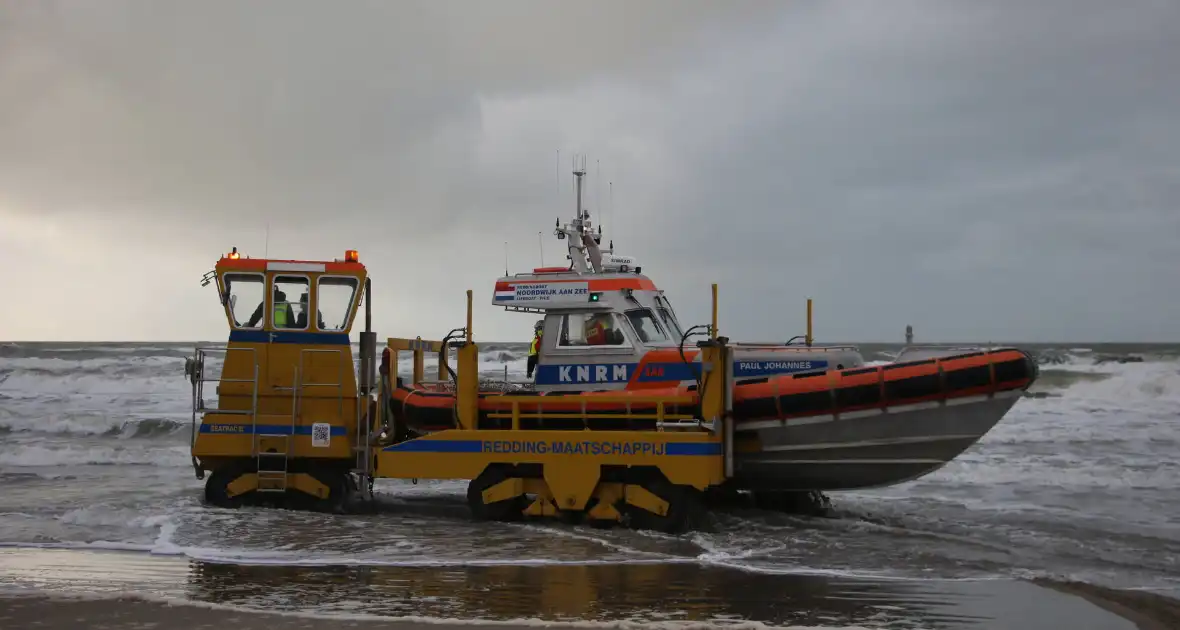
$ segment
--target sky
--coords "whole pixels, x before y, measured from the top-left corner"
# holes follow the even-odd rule
[[[507,256],[512,273],[565,261],[551,227],[573,215],[571,156],[587,155],[587,207],[621,254],[633,255],[673,302],[684,325],[708,322],[710,282],[720,284],[720,332],[738,340],[778,341],[805,332],[805,298],[813,297],[817,341],[901,341],[909,323],[920,341],[1180,341],[1180,4],[1166,0],[815,1],[388,2],[46,1],[0,4],[0,266],[0,340],[218,340],[227,334],[214,289],[198,281],[231,246],[253,257],[332,260],[355,248],[374,279],[374,325],[380,336],[439,337],[464,323],[464,290],[475,290],[475,339],[528,341],[535,316],[501,312],[490,301]]]

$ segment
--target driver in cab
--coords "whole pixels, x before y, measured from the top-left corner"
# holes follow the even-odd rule
[[[292,307],[288,301],[285,293],[275,285],[273,292],[273,301],[274,306],[273,323],[275,328],[290,328],[294,326],[295,316]],[[264,312],[265,300],[263,300],[254,311],[246,324],[246,327],[253,328],[258,326]]]

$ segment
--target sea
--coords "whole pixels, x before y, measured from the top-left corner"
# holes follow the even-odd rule
[[[0,343],[0,589],[138,594],[224,606],[313,614],[484,623],[522,622],[675,627],[700,623],[738,627],[1003,627],[971,624],[973,601],[1010,599],[1030,577],[1060,578],[1180,596],[1180,344],[1017,344],[1039,356],[1040,380],[992,431],[956,460],[927,477],[881,490],[831,493],[835,517],[819,519],[736,507],[719,514],[715,531],[670,535],[549,523],[475,523],[467,516],[464,482],[378,480],[376,513],[332,515],[259,508],[228,510],[205,506],[189,459],[193,393],[183,371],[192,343]],[[485,377],[524,378],[526,343],[481,344],[481,371]],[[892,344],[858,344],[869,362],[888,362],[902,347]],[[992,606],[988,619],[1000,619],[1006,606]],[[1082,614],[1072,627],[1088,627]]]

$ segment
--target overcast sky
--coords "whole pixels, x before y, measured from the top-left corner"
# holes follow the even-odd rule
[[[540,265],[539,230],[547,265],[563,261],[552,223],[572,215],[571,154],[588,154],[588,204],[620,251],[634,256],[668,294],[686,325],[707,321],[709,282],[720,282],[722,332],[746,340],[782,339],[804,332],[804,298],[813,296],[819,341],[900,341],[908,323],[922,340],[1037,341],[1180,340],[1180,2],[1095,0],[699,2],[301,2],[42,1],[0,4],[0,266],[0,340],[216,340],[226,335],[214,290],[198,280],[232,245],[255,257],[331,259],[357,248],[375,280],[375,325],[381,335],[438,337],[463,323],[464,289],[475,290],[477,340],[528,340],[534,316],[500,312],[489,304],[508,241],[513,272]]]

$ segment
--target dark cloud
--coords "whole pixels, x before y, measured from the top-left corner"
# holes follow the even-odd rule
[[[1072,7],[1067,15],[1040,2],[1036,7],[927,5],[918,20],[908,5],[825,12],[808,22],[807,40],[777,39],[747,45],[724,63],[747,72],[711,69],[719,79],[700,95],[720,112],[735,94],[758,95],[701,147],[697,134],[678,135],[680,155],[694,157],[693,177],[676,187],[678,238],[656,240],[645,248],[677,270],[689,264],[737,288],[760,287],[757,310],[734,304],[731,312],[736,330],[765,327],[770,313],[781,313],[800,326],[802,296],[810,293],[821,301],[829,334],[844,338],[896,337],[907,321],[933,337],[1054,338],[1176,336],[1180,331],[1166,321],[1171,298],[1146,298],[1164,286],[1180,290],[1180,281],[1162,271],[1161,260],[1180,263],[1180,246],[1158,234],[1180,234],[1174,179],[1180,155],[1173,103],[1180,102],[1180,82],[1170,75],[1170,60],[1180,55],[1177,5]],[[1093,317],[1058,310],[1060,305],[1102,301],[1124,305],[1117,315],[1095,305]],[[719,266],[701,262],[701,251],[724,260]],[[784,59],[772,69],[756,64],[758,58]],[[1126,308],[1146,299],[1156,308]],[[649,230],[666,217],[652,212]]]
[[[804,296],[814,296],[823,338],[895,338],[911,322],[923,338],[1028,339],[1177,338],[1180,141],[1174,59],[1180,58],[1180,5],[1170,2],[1043,2],[568,3],[351,3],[343,7],[306,3],[39,3],[5,5],[0,22],[0,218],[20,219],[20,234],[43,234],[29,222],[53,223],[64,241],[81,244],[92,260],[131,235],[170,255],[169,274],[191,268],[194,279],[231,244],[280,256],[329,258],[357,246],[378,278],[378,324],[383,334],[416,334],[458,312],[465,287],[478,290],[480,331],[499,339],[527,335],[529,323],[482,304],[507,249],[514,269],[539,264],[538,230],[549,265],[564,256],[548,230],[571,209],[569,154],[589,152],[589,205],[623,252],[637,254],[690,321],[705,317],[709,281],[722,282],[724,326],[737,337],[784,338],[802,331]],[[170,296],[194,313],[181,328],[220,334],[204,293],[178,288]]]
[[[179,218],[272,212],[290,221],[314,225],[325,210],[338,218],[387,214],[393,205],[427,214],[425,220],[462,211],[467,204],[453,196],[451,182],[474,171],[472,148],[480,132],[479,97],[560,89],[599,77],[647,77],[677,62],[677,53],[710,32],[717,34],[768,11],[771,5],[750,5],[737,11],[706,2],[679,3],[673,13],[664,5],[610,3],[589,5],[522,2],[451,4],[433,2],[353,3],[343,6],[297,2],[107,3],[42,3],[12,8],[0,69],[6,85],[0,118],[5,148],[0,156],[0,184],[16,204],[38,212],[68,212],[84,204],[103,203],[105,212]]]

